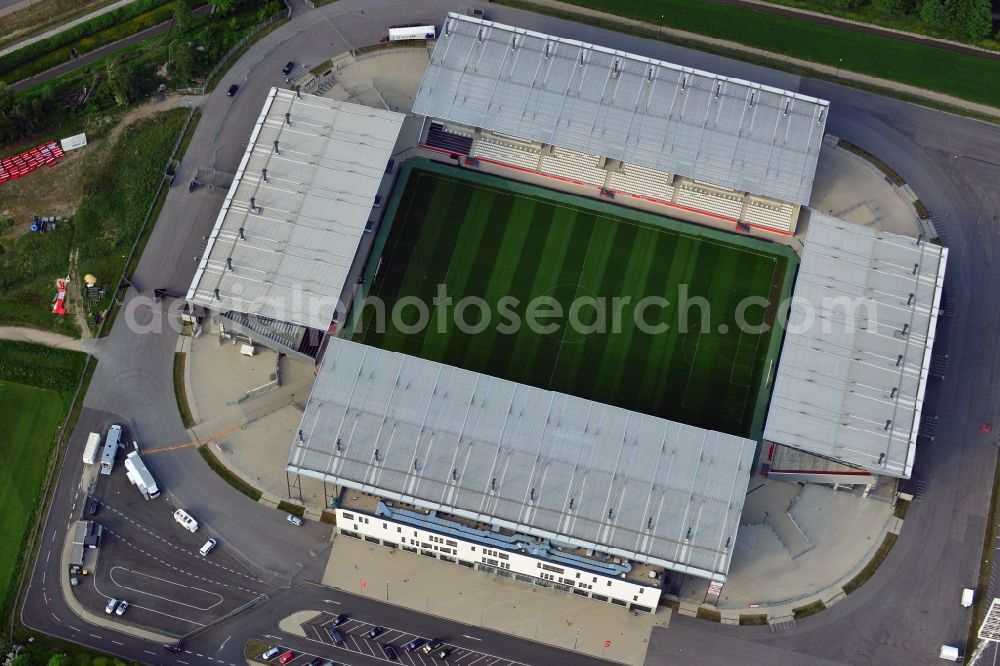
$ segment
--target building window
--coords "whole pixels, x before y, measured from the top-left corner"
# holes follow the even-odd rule
[[[564,568],[556,567],[548,564],[544,564],[540,567],[547,571],[562,574],[564,573]]]
[[[635,602],[638,601],[638,595],[634,595],[633,597],[633,601]]]
[[[503,560],[508,560],[510,556],[504,553],[498,553],[498,557]]]
[[[458,544],[457,541],[451,540],[446,540],[446,545],[453,547],[457,547]]]
[[[607,582],[607,586],[611,586],[612,582],[613,581],[608,580]]]
[[[383,529],[388,529],[387,523],[383,522]]]
[[[343,515],[345,519],[354,521],[355,518],[353,514],[345,512],[343,512]]]
[[[397,526],[397,533],[401,533],[401,527],[399,526]]]
[[[596,583],[597,582],[597,578],[595,577],[593,577],[592,580],[593,583]]]
[[[581,575],[578,571],[576,574],[576,578],[579,579]]]

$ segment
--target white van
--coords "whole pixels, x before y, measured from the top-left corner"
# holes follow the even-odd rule
[[[940,651],[939,658],[954,662],[960,662],[963,657],[963,651],[956,647],[943,645]]]
[[[965,608],[971,607],[974,601],[974,589],[965,588],[962,592],[961,601],[961,605]]]
[[[179,509],[174,512],[174,519],[184,527],[194,534],[199,528],[198,523],[192,516],[182,509]]]

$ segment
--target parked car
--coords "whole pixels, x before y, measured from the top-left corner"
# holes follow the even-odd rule
[[[237,93],[239,89],[239,85],[235,84],[233,84],[228,88],[227,92],[227,96],[232,97],[234,97]]]
[[[404,646],[407,652],[412,652],[416,650],[422,646],[426,642],[422,639],[417,638],[411,641]]]
[[[398,660],[398,655],[393,645],[387,644],[383,646],[383,651],[386,657],[391,660]]]
[[[115,612],[116,616],[122,616],[125,612],[129,606],[129,604],[127,601],[123,600],[118,606]]]
[[[210,538],[201,548],[199,552],[202,556],[206,556],[217,544],[217,542],[214,538]]]
[[[438,639],[433,639],[422,646],[421,651],[425,654],[430,654],[435,651],[439,650],[444,647],[443,642]]]
[[[303,520],[299,517],[292,514],[287,514],[287,520],[291,523],[297,526],[303,526]]]
[[[445,660],[452,651],[448,648],[444,648],[437,652],[435,656],[436,656],[440,659]]]
[[[100,501],[95,499],[90,503],[89,510],[89,515],[94,516],[98,514],[101,505]]]
[[[383,628],[379,626],[374,626],[366,633],[366,637],[370,640],[374,639],[383,632]]]
[[[342,624],[348,619],[346,615],[342,614],[337,614],[332,618],[331,625],[334,627],[340,626]]]
[[[328,628],[327,630],[330,637],[333,642],[338,646],[344,646],[344,641],[343,637],[340,633],[336,628]]]
[[[106,606],[105,611],[107,614],[111,614],[115,609],[118,603],[118,599],[111,598]]]
[[[305,665],[308,666],[321,666],[324,662],[323,658],[316,657],[312,659]]]
[[[73,586],[78,586],[79,584],[79,579],[75,577],[72,577],[70,581],[72,587]]]
[[[261,657],[264,660],[269,660],[279,653],[279,647],[271,647],[262,654]]]
[[[291,650],[287,651],[279,657],[278,662],[280,664],[286,664],[294,659],[295,655]]]
[[[294,68],[295,64],[290,60],[282,69],[282,73],[287,76]]]

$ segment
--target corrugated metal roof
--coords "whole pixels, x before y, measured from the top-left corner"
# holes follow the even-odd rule
[[[875,230],[813,211],[806,235],[797,281],[764,433],[765,439],[854,465],[877,474],[908,478],[911,474],[946,265],[947,249],[926,242]]]
[[[437,43],[414,102],[415,113],[611,158],[781,200],[808,205],[823,135],[829,102],[812,97],[589,44],[450,13]]]
[[[549,539],[723,581],[729,565],[728,549],[735,539],[755,451],[754,441],[674,422],[332,337],[290,453],[287,470],[373,493]]]
[[[186,299],[214,310],[246,312],[323,330],[329,326],[404,118],[401,114],[309,95],[298,97],[291,91],[272,88],[250,137],[250,141],[217,220]]]

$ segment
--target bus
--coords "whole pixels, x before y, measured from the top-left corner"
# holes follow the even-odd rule
[[[432,25],[399,25],[389,27],[388,41],[392,42],[412,40],[434,40],[436,37],[436,28]]]
[[[103,475],[110,475],[113,469],[122,432],[122,426],[115,424],[110,427],[105,441],[101,456],[101,468],[100,473]]]

